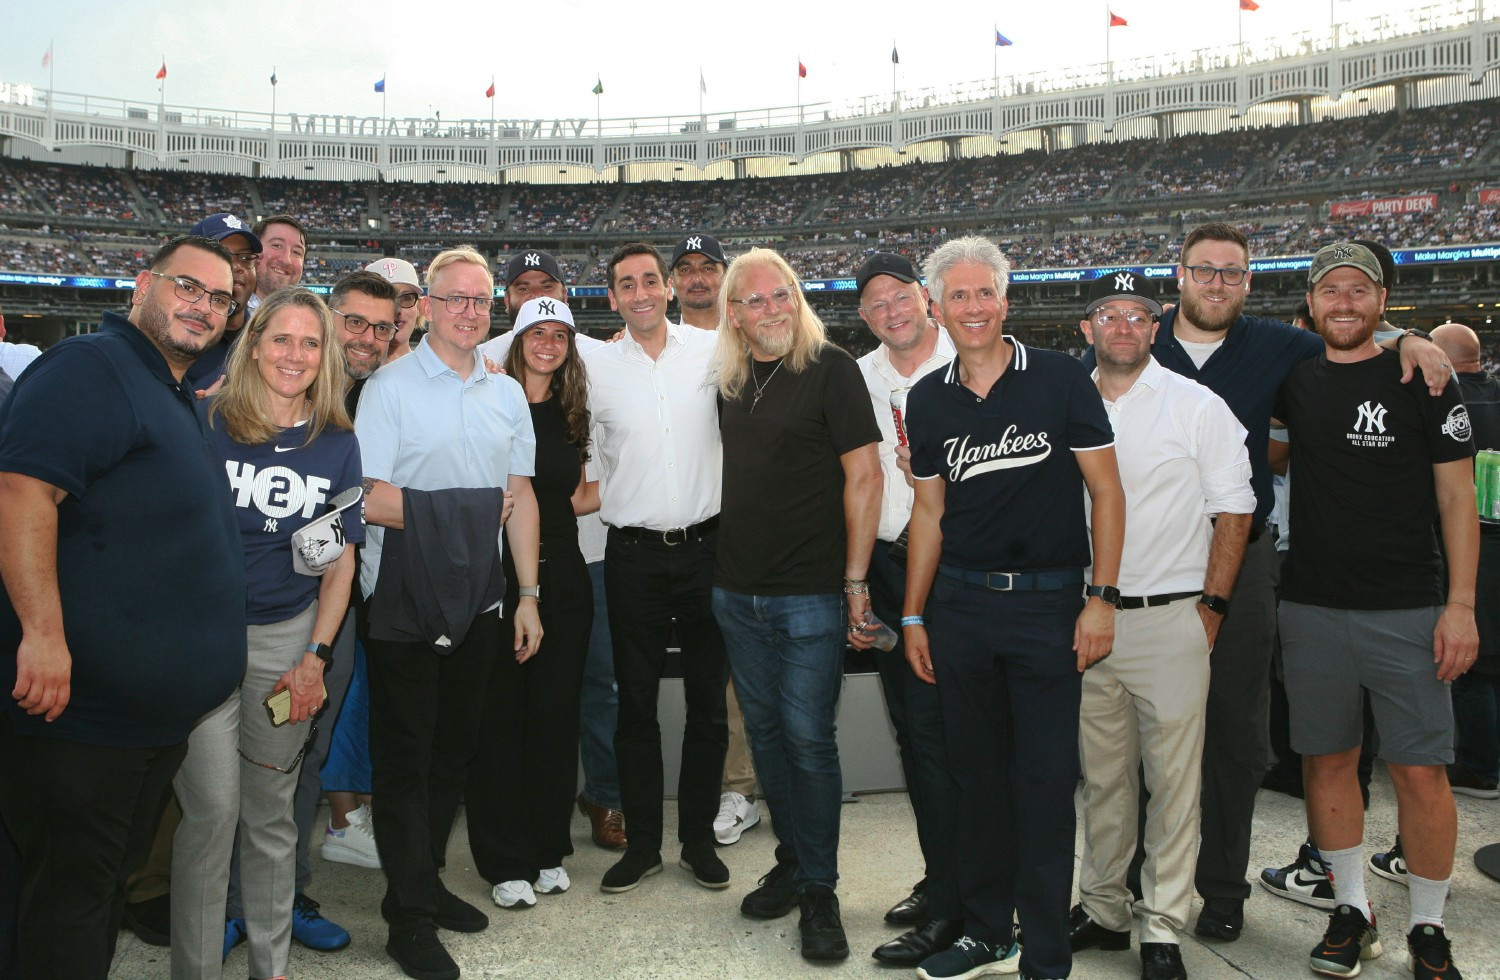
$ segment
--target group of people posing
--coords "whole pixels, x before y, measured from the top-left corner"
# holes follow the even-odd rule
[[[1242,313],[1251,280],[1248,242],[1233,226],[1210,222],[1184,240],[1175,309],[1129,270],[1099,275],[1080,297],[1084,362],[1005,334],[1009,264],[994,242],[972,236],[945,241],[923,263],[877,251],[854,270],[860,315],[881,344],[858,361],[832,343],[786,260],[760,247],[729,260],[711,234],[688,234],[669,255],[635,241],[609,257],[608,300],[624,328],[608,343],[578,333],[556,259],[532,249],[510,259],[501,300],[486,257],[465,245],[439,253],[424,273],[393,257],[339,279],[326,300],[296,285],[306,244],[295,218],[245,223],[220,213],[162,247],[137,278],[129,314],[55,346],[24,371],[0,409],[0,649],[14,696],[0,723],[0,810],[18,851],[18,966],[24,977],[105,977],[127,895],[157,863],[176,977],[216,976],[231,947],[248,940],[252,978],[285,977],[292,938],[328,949],[349,942],[307,895],[309,843],[384,871],[388,954],[409,977],[458,978],[438,930],[483,931],[489,918],[440,877],[461,800],[476,868],[503,909],[567,890],[576,771],[590,690],[618,691],[612,742],[622,824],[584,787],[597,841],[624,848],[599,887],[623,894],[663,870],[665,785],[656,698],[669,647],[680,648],[686,709],[677,797],[678,865],[706,889],[732,885],[719,855],[731,682],[776,840],[775,863],[741,901],[746,917],[798,916],[802,956],[833,961],[849,956],[837,895],[841,778],[834,724],[846,646],[875,649],[927,875],[886,917],[913,927],[872,954],[930,980],[998,974],[1066,978],[1075,950],[1138,948],[1145,980],[1187,977],[1179,951],[1195,890],[1205,903],[1193,930],[1224,942],[1241,935],[1254,796],[1267,766],[1269,678],[1278,623],[1272,471],[1295,473],[1286,521],[1299,527],[1280,587],[1280,634],[1293,747],[1308,759],[1308,822],[1338,902],[1309,963],[1315,972],[1349,977],[1381,949],[1366,896],[1357,770],[1367,690],[1398,799],[1411,897],[1407,944],[1421,980],[1457,979],[1443,920],[1457,825],[1445,767],[1454,761],[1449,688],[1478,655],[1473,429],[1445,347],[1412,330],[1377,344],[1389,274],[1365,244],[1333,242],[1313,258],[1306,290],[1314,332]],[[1075,791],[1082,778],[1085,847],[1073,904]],[[605,619],[612,657],[597,663],[595,616]],[[334,809],[326,830],[312,816],[324,789]],[[512,329],[488,340],[496,304]]]

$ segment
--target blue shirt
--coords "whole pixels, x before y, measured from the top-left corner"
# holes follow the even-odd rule
[[[305,610],[317,596],[322,578],[298,573],[293,566],[291,536],[295,531],[326,513],[327,500],[360,483],[362,476],[358,443],[352,431],[326,427],[312,443],[305,445],[306,431],[302,425],[283,430],[272,441],[259,445],[247,445],[230,439],[223,416],[214,416],[212,437],[228,479],[228,490],[235,509],[245,563],[247,590],[247,623],[260,625],[283,622]],[[353,506],[343,513],[342,523],[348,548],[363,542],[365,536],[359,508]]]
[[[1175,336],[1173,329],[1178,308],[1163,313],[1151,354],[1165,368],[1196,381],[1221,396],[1247,431],[1245,442],[1252,468],[1252,487],[1258,500],[1253,520],[1257,525],[1267,520],[1275,503],[1268,458],[1269,423],[1278,388],[1298,364],[1323,352],[1323,343],[1317,334],[1268,318],[1241,315],[1229,326],[1222,343],[1199,369]],[[1083,363],[1091,372],[1096,364],[1092,347],[1084,354]]]
[[[536,440],[527,399],[520,384],[505,374],[488,374],[477,351],[467,380],[439,360],[425,337],[412,354],[382,368],[367,381],[361,394],[356,426],[365,475],[406,489],[505,488],[511,475],[533,477]],[[361,554],[360,584],[366,598],[373,594],[378,576],[384,529],[371,524]]]
[[[223,465],[211,444],[190,390],[176,381],[156,347],[125,317],[105,312],[99,332],[66,339],[47,351],[19,379],[0,413],[0,471],[29,475],[67,493],[58,506],[57,571],[66,638],[72,658],[71,702],[53,724],[23,712],[11,696],[22,629],[8,595],[0,585],[0,684],[15,732],[107,746],[146,747],[180,743],[203,714],[223,701],[239,682],[246,664],[245,587],[242,554],[232,509],[224,489]]]
[[[1007,335],[1014,349],[1011,363],[984,399],[962,385],[958,360],[918,381],[908,396],[907,420],[913,478],[946,480],[941,562],[979,571],[1029,571],[1082,569],[1090,564],[1091,552],[1085,519],[1084,482],[1074,453],[1113,446],[1114,436],[1103,402],[1087,370],[1068,354],[1029,348]]]

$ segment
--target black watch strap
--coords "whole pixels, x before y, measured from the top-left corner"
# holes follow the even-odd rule
[[[308,645],[306,652],[313,654],[324,663],[326,669],[332,665],[333,657],[333,652],[332,648],[329,644],[317,643],[312,643]]]
[[[1407,328],[1398,339],[1396,345],[1398,349],[1405,339],[1414,336],[1430,342],[1432,339],[1430,334],[1419,329],[1413,328]]]
[[[1227,615],[1230,607],[1230,602],[1227,598],[1207,593],[1205,593],[1200,597],[1199,602],[1210,610],[1221,615]]]
[[[1107,604],[1118,607],[1120,599],[1120,593],[1117,587],[1109,585],[1089,585],[1086,590],[1086,597],[1097,597]]]

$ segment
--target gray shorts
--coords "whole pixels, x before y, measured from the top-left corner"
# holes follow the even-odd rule
[[[1307,756],[1335,754],[1359,747],[1363,736],[1361,687],[1369,693],[1383,760],[1400,765],[1447,765],[1454,761],[1454,724],[1450,686],[1436,678],[1437,667],[1433,659],[1433,633],[1442,607],[1389,610],[1346,610],[1281,601],[1278,610],[1286,689],[1290,710],[1290,737],[1292,749]]]

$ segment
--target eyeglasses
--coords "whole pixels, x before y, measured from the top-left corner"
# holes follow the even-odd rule
[[[415,306],[420,298],[420,292],[402,292],[397,294],[396,301],[399,308],[411,308]]]
[[[451,295],[446,297],[429,294],[429,298],[442,301],[450,314],[461,314],[471,302],[475,314],[488,314],[491,310],[494,302],[492,297],[475,297],[456,295]]]
[[[151,275],[174,282],[176,295],[185,302],[194,303],[206,296],[211,311],[227,318],[239,309],[239,305],[229,293],[209,290],[201,284],[186,277],[172,276],[152,271]]]
[[[916,299],[910,292],[902,292],[892,302],[880,301],[862,308],[870,316],[878,318],[884,318],[894,313],[902,313],[911,309],[916,303]]]
[[[335,308],[330,311],[344,319],[346,328],[351,333],[357,336],[362,335],[368,330],[373,328],[376,339],[388,340],[395,336],[397,328],[394,324],[387,322],[374,323],[359,315],[343,313]]]
[[[258,259],[257,253],[251,252],[230,252],[232,261],[236,264],[247,267],[255,265]]]
[[[1217,268],[1205,265],[1194,265],[1186,267],[1195,282],[1201,284],[1211,283],[1217,274],[1225,286],[1233,286],[1241,284],[1248,273],[1247,269],[1236,267]]]
[[[774,303],[778,308],[788,305],[797,293],[792,287],[784,286],[776,289],[768,295],[756,293],[744,299],[733,299],[729,301],[743,306],[758,314],[765,311],[769,303]]]
[[[1090,321],[1096,326],[1103,328],[1108,328],[1123,322],[1133,328],[1138,328],[1148,325],[1157,319],[1154,314],[1131,311],[1123,311],[1108,307],[1096,309],[1089,317]]]
[[[246,754],[243,749],[239,749],[240,756],[246,761],[258,766],[290,775],[295,772],[315,739],[318,730],[316,720],[309,719],[309,730],[303,744],[290,764],[286,768],[257,760]]]

